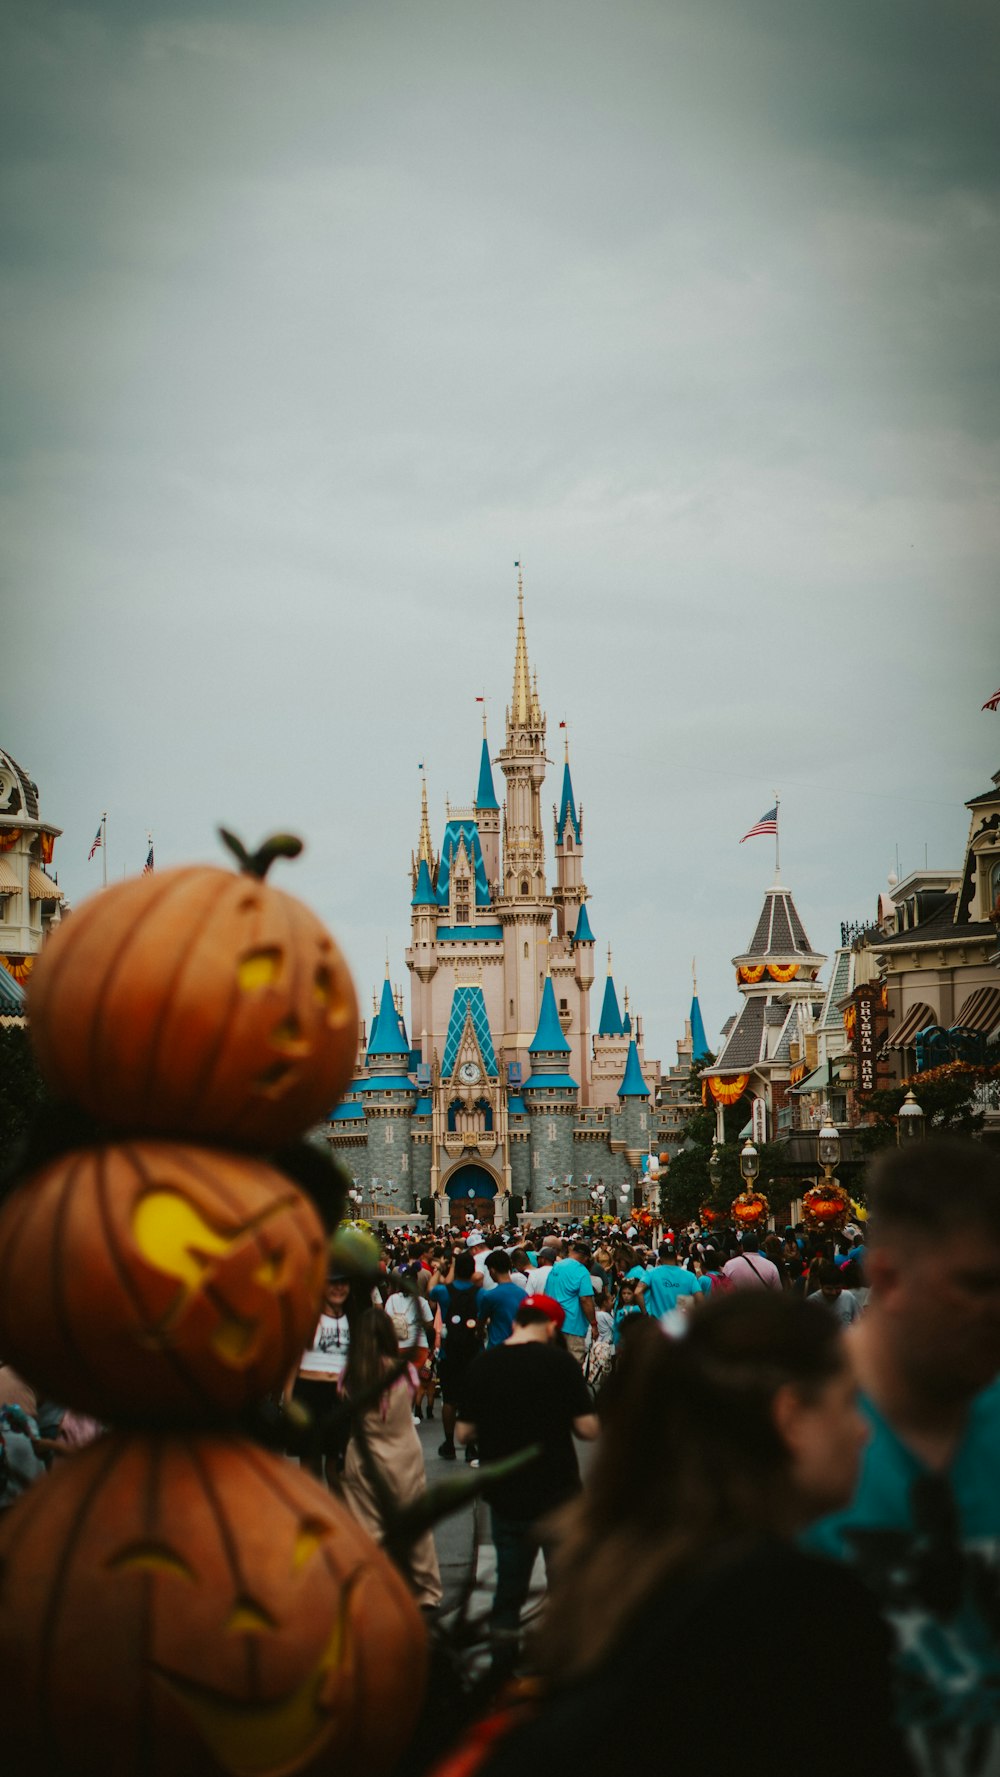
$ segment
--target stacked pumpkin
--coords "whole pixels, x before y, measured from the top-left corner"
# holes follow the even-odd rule
[[[408,1737],[421,1698],[426,1658],[422,1620],[398,1572],[321,1485],[238,1433],[240,1415],[286,1381],[317,1322],[326,1268],[326,1234],[313,1205],[267,1157],[326,1113],[351,1076],[358,1014],[351,978],[333,938],[307,908],[263,880],[275,855],[296,856],[298,840],[273,839],[251,858],[228,836],[242,873],[195,866],[146,876],[101,892],[65,923],[43,950],[28,994],[32,1037],[41,1070],[56,1095],[92,1116],[109,1138],[65,1154],[19,1184],[0,1214],[0,1352],[43,1392],[116,1428],[85,1451],[65,1458],[0,1521],[0,1667],[5,1749],[19,1769],[90,1776],[278,1777],[278,1773],[376,1773],[389,1767]]]

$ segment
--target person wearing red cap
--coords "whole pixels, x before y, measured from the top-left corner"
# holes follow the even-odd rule
[[[544,1548],[538,1523],[580,1489],[580,1473],[573,1439],[596,1439],[599,1424],[578,1362],[555,1342],[565,1320],[562,1304],[541,1292],[526,1300],[516,1313],[510,1338],[474,1359],[465,1376],[459,1400],[456,1440],[461,1446],[476,1442],[483,1464],[498,1461],[535,1446],[538,1452],[529,1464],[483,1489],[490,1508],[497,1569],[490,1624],[504,1638],[494,1655],[495,1670],[509,1669],[516,1661],[521,1610],[528,1596],[536,1554]]]

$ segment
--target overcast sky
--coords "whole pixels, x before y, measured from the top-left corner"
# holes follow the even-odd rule
[[[354,967],[365,1006],[388,947],[401,982],[423,759],[439,844],[445,800],[472,801],[484,690],[495,751],[511,693],[517,558],[523,559],[529,648],[557,762],[560,719],[568,723],[598,950],[613,942],[616,979],[646,1018],[647,1051],[672,1060],[695,957],[710,1041],[738,1002],[729,959],[747,944],[774,864],[770,841],[738,839],[781,792],[783,868],[814,948],[831,953],[841,920],[869,917],[890,869],[958,864],[969,818],[962,805],[1000,766],[1000,718],[979,709],[999,683],[1000,34],[994,0],[361,0],[5,1],[2,71],[4,305],[2,718],[0,740],[39,783],[44,817],[64,830],[54,861],[74,902],[100,884],[85,854],[107,808],[111,875],[141,868],[151,827],[159,866],[215,855],[219,820],[253,841],[281,826],[303,834],[307,857],[277,874],[326,916]]]

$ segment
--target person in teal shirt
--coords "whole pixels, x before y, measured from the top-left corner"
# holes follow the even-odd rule
[[[640,1288],[640,1296],[647,1315],[659,1317],[675,1309],[682,1297],[699,1297],[702,1292],[697,1276],[675,1263],[675,1249],[669,1242],[663,1242],[658,1249],[658,1264],[645,1272]]]
[[[564,1312],[563,1334],[568,1348],[582,1364],[587,1332],[596,1319],[593,1281],[588,1268],[590,1249],[586,1242],[572,1242],[569,1249],[569,1257],[558,1260],[549,1270],[545,1293],[560,1304]]]
[[[815,1526],[807,1538],[812,1548],[850,1564],[875,1595],[894,1634],[897,1710],[918,1770],[926,1777],[971,1777],[1000,1771],[1000,1381],[1000,1161],[978,1142],[927,1140],[883,1152],[870,1173],[868,1270],[872,1291],[867,1310],[846,1338],[871,1433],[852,1505]]]

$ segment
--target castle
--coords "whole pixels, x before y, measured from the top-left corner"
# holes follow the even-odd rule
[[[660,1063],[644,1055],[641,1020],[620,1004],[609,959],[596,1031],[592,1027],[590,995],[595,979],[595,945],[584,878],[584,811],[575,798],[567,743],[553,830],[554,881],[548,878],[541,795],[547,770],[546,721],[529,663],[520,575],[513,684],[502,751],[491,761],[485,722],[475,800],[468,808],[448,806],[440,852],[433,848],[425,779],[417,851],[411,858],[411,935],[405,958],[411,981],[410,1034],[388,970],[369,1034],[362,1031],[357,1076],[324,1131],[355,1180],[355,1199],[370,1213],[433,1214],[436,1224],[463,1223],[469,1213],[502,1225],[514,1214],[593,1209],[592,1191],[603,1186],[606,1206],[624,1207],[651,1153],[658,1154]],[[505,779],[503,806],[496,797],[494,763]]]

